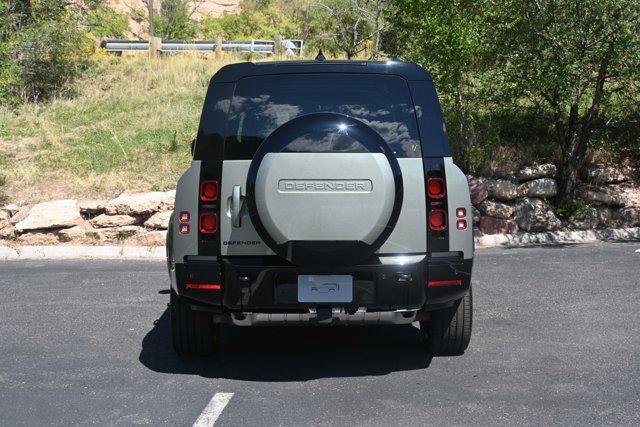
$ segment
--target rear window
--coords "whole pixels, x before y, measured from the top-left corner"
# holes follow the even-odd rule
[[[225,159],[250,159],[264,139],[276,128],[292,119],[306,114],[322,112],[340,113],[360,120],[378,132],[386,141],[397,157],[422,157],[414,108],[407,84],[402,77],[365,74],[306,74],[300,75],[258,76],[241,79],[236,85],[230,109],[225,142]],[[348,141],[337,141],[329,149],[341,151],[340,147],[348,146]]]

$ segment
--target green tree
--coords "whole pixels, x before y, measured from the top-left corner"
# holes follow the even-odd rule
[[[500,7],[493,10],[488,22],[489,34],[494,41],[496,64],[503,78],[499,82],[505,93],[510,93],[526,108],[530,105],[542,114],[551,115],[555,139],[562,152],[562,170],[559,204],[571,210],[580,176],[594,133],[605,124],[600,120],[607,115],[618,97],[635,97],[636,112],[638,107],[638,83],[640,79],[640,3],[636,0],[583,0],[579,1],[559,0],[509,0],[500,3]]]
[[[161,4],[160,14],[155,16],[155,35],[167,40],[178,39],[192,39],[197,34],[197,26],[191,19],[192,12],[189,0],[163,0]]]
[[[88,28],[92,34],[98,37],[122,37],[129,29],[129,18],[126,14],[109,7],[97,7],[97,8],[90,10],[86,20]]]
[[[478,78],[482,78],[482,69],[487,66],[485,59],[486,44],[484,37],[485,16],[483,3],[471,0],[393,0],[389,10],[388,19],[392,25],[387,35],[387,40],[383,45],[386,52],[395,57],[413,61],[425,67],[432,75],[441,94],[450,136],[453,136],[454,155],[458,163],[467,171],[472,171],[472,153],[478,142],[476,134],[475,121],[477,112],[475,108],[478,89]]]

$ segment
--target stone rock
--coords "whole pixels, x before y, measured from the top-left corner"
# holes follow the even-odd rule
[[[31,208],[26,218],[15,225],[17,232],[22,232],[31,230],[65,228],[71,227],[77,225],[82,222],[79,209],[76,200],[56,200],[37,204]]]
[[[54,245],[58,244],[58,239],[54,233],[46,233],[28,232],[18,236],[17,241],[24,245],[32,245],[36,246],[47,245]]]
[[[502,219],[508,219],[512,216],[515,211],[515,207],[504,203],[489,200],[485,200],[477,206],[482,215]]]
[[[149,192],[147,193],[137,193],[133,194],[125,193],[107,202],[106,207],[106,213],[112,215],[150,215],[167,207],[172,200],[168,193],[160,192]]]
[[[165,191],[161,204],[161,210],[166,210],[173,211],[174,207],[175,200],[176,190],[171,190],[166,192]]]
[[[62,242],[70,242],[76,240],[84,240],[87,238],[87,234],[92,228],[89,222],[84,222],[80,225],[76,226],[66,229],[61,230],[57,233],[58,239]]]
[[[519,204],[517,208],[516,219],[518,226],[525,231],[536,232],[553,231],[559,229],[562,225],[561,221],[557,218],[552,209],[540,199],[536,199],[524,198]]]
[[[133,225],[139,222],[139,219],[136,217],[128,215],[111,215],[101,214],[94,218],[89,221],[93,227],[98,228],[105,228],[125,226],[129,225]]]
[[[21,206],[16,213],[11,216],[11,223],[15,225],[15,224],[22,221],[27,218],[30,209],[26,206]]]
[[[9,211],[8,210],[0,209],[0,221],[5,221],[9,222],[11,218],[11,215]]]
[[[127,226],[97,229],[86,232],[87,236],[103,242],[118,242],[143,233],[144,229],[140,226],[128,225]]]
[[[6,211],[12,216],[16,214],[19,210],[19,206],[18,206],[14,204],[7,204],[9,205],[5,205],[2,209]]]
[[[558,186],[555,180],[551,178],[540,178],[529,181],[522,185],[523,187],[522,193],[523,192],[529,197],[539,198],[546,197],[552,197],[558,194]]]
[[[633,168],[622,166],[609,166],[601,164],[593,164],[585,167],[582,173],[582,177],[585,182],[596,184],[606,184],[623,182],[631,180],[633,176]]]
[[[137,237],[137,244],[144,246],[161,246],[165,245],[166,241],[166,237],[167,231],[159,231],[155,231],[147,232]]]
[[[486,216],[481,216],[479,223],[479,229],[485,234],[513,234],[518,232],[518,227],[517,223],[513,220],[508,220],[490,217]]]
[[[527,181],[539,178],[554,177],[557,173],[557,167],[553,164],[545,164],[537,166],[528,166],[523,168],[516,173],[516,178],[521,181]]]
[[[627,198],[624,192],[614,187],[592,187],[588,186],[582,188],[582,194],[585,201],[590,204],[601,205],[606,205],[616,207],[622,207],[626,206]]]
[[[94,215],[104,213],[106,208],[106,201],[102,200],[87,200],[79,202],[79,208],[81,213],[87,215]]]
[[[472,205],[477,205],[483,201],[488,197],[488,192],[485,184],[483,180],[474,177],[470,175],[467,175],[467,179],[470,193],[471,201]]]
[[[169,220],[173,212],[174,211],[162,211],[155,214],[148,219],[144,224],[145,227],[153,229],[168,229]]]
[[[11,223],[8,218],[3,220],[0,216],[0,239],[13,239],[15,236],[15,232],[14,227]]]
[[[479,224],[481,216],[481,212],[474,206],[472,206],[472,220],[474,225],[475,225]]]
[[[487,188],[489,196],[497,200],[502,201],[510,201],[522,196],[523,195],[522,191],[517,184],[511,181],[507,180],[500,180],[487,180],[485,184]]]
[[[618,226],[623,228],[632,227],[636,227],[640,226],[640,207],[629,207],[620,210],[616,213],[615,218]]]
[[[613,210],[606,206],[597,206],[595,207],[598,220],[598,228],[607,228],[613,226]]]
[[[578,215],[569,222],[569,227],[573,229],[580,230],[589,230],[596,229],[599,223],[599,219],[598,212],[597,208],[590,206],[585,206]]]

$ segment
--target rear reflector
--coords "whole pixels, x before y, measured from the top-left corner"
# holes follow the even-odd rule
[[[205,180],[201,182],[200,189],[200,197],[202,201],[214,201],[218,199],[218,194],[219,186],[218,181],[214,180]]]
[[[434,209],[429,212],[429,228],[432,230],[439,231],[443,230],[447,228],[447,220],[446,211],[439,209]]]
[[[466,216],[466,209],[461,207],[460,207],[456,209],[456,216],[459,218],[465,218]]]
[[[190,213],[187,211],[181,211],[179,214],[179,221],[182,222],[189,222],[190,218]]]
[[[180,234],[189,234],[190,230],[190,226],[187,224],[182,223],[182,224],[179,225],[179,230]]]
[[[429,287],[454,285],[461,285],[463,281],[459,280],[445,280],[441,281],[428,281],[428,285]]]
[[[440,199],[445,197],[446,193],[446,186],[444,178],[428,178],[428,194],[430,198],[436,199]]]
[[[207,290],[221,290],[221,284],[186,284],[186,288],[188,289]]]
[[[204,234],[212,234],[218,231],[218,218],[216,213],[212,212],[202,212],[200,215],[200,219],[199,228],[200,232]]]
[[[462,231],[467,229],[467,224],[466,220],[457,220],[456,225],[457,229]]]

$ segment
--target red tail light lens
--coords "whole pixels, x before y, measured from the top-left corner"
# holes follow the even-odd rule
[[[212,234],[217,232],[218,228],[218,217],[216,213],[212,212],[204,212],[200,214],[199,229],[201,233],[206,234]]]
[[[428,285],[429,287],[440,286],[457,285],[461,285],[463,281],[459,280],[442,280],[440,281],[428,281]]]
[[[440,199],[445,197],[446,193],[446,186],[444,178],[428,178],[428,194],[430,198],[435,199]]]
[[[447,228],[447,216],[445,210],[436,209],[429,212],[429,225],[430,229],[435,231],[439,231],[443,230]]]
[[[205,180],[201,182],[200,189],[200,197],[202,201],[214,201],[218,199],[219,189],[219,185],[218,181],[214,180]]]
[[[221,284],[214,283],[212,284],[191,284],[190,283],[186,284],[186,289],[207,290],[221,290]]]

